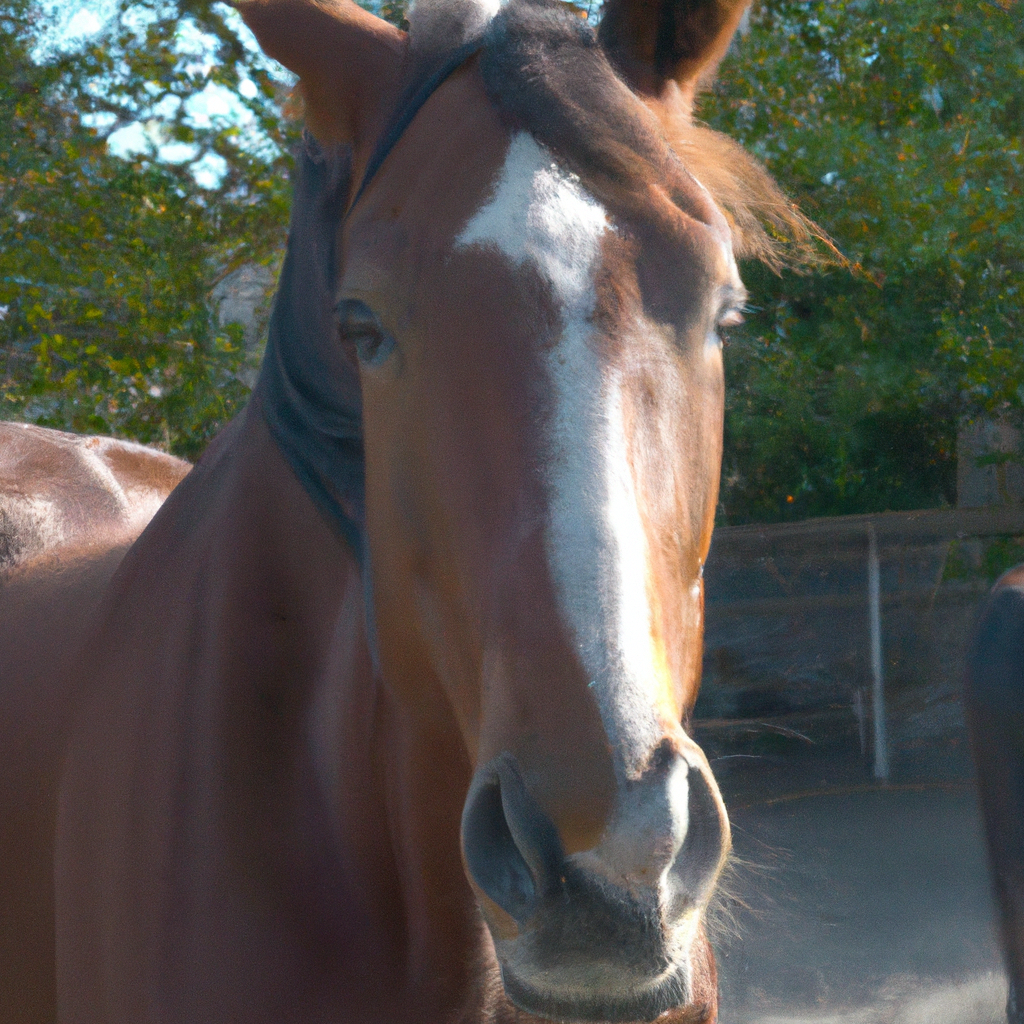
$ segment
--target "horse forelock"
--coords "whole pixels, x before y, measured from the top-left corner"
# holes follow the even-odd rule
[[[697,179],[728,219],[735,256],[759,259],[774,267],[803,264],[817,260],[816,240],[828,241],[820,230],[794,207],[766,171],[737,144],[717,132],[693,123],[686,104],[668,99],[648,107],[616,74],[592,29],[557,0],[507,0],[495,14],[482,36],[481,70],[490,97],[514,127],[526,129],[577,174],[599,201],[627,216],[646,221],[657,215],[657,203],[652,203],[652,189],[671,197],[692,192],[692,178]],[[490,6],[493,0],[481,0],[479,9]]]

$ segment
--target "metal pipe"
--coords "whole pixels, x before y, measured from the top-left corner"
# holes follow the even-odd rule
[[[880,570],[877,538],[875,529],[872,523],[868,531],[868,587],[874,736],[874,778],[884,781],[888,780],[889,774],[885,704],[885,693],[882,652],[880,588]]]

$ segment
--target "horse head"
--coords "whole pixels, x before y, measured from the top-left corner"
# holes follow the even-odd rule
[[[704,564],[713,528],[722,447],[723,371],[719,326],[735,322],[745,299],[734,256],[766,245],[749,208],[717,201],[726,180],[770,193],[764,172],[689,118],[694,91],[722,58],[745,7],[745,0],[607,0],[598,33],[556,0],[419,0],[407,35],[344,0],[245,0],[240,9],[265,50],[299,75],[315,162],[336,145],[345,169],[326,236],[334,322],[323,329],[341,378],[310,381],[309,388],[355,388],[361,401],[362,491],[347,506],[364,550],[379,673],[404,714],[425,724],[447,718],[463,750],[457,777],[464,871],[488,926],[507,995],[523,1011],[563,1020],[711,1020],[717,983],[702,921],[730,844],[728,816],[706,758],[686,728],[700,680]]]

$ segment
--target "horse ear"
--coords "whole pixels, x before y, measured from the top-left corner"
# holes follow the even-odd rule
[[[606,0],[599,29],[599,39],[612,64],[635,92],[655,98],[662,98],[668,85],[675,82],[689,106],[699,87],[711,79],[731,40],[751,0]]]
[[[352,0],[233,0],[243,19],[253,32],[264,52],[300,77],[299,88],[305,103],[307,126],[322,143],[372,141],[397,89],[407,40],[405,33],[356,5]]]

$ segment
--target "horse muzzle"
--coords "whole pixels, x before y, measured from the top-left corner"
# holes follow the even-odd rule
[[[601,1022],[649,1021],[674,1008],[673,1022],[714,1020],[714,963],[703,932],[702,917],[729,846],[728,822],[716,787],[706,767],[674,752],[661,757],[639,780],[621,785],[615,811],[594,849],[566,855],[556,826],[530,793],[514,756],[503,753],[476,771],[463,811],[462,842],[466,869],[492,934],[507,996],[521,1010],[560,1021]]]

